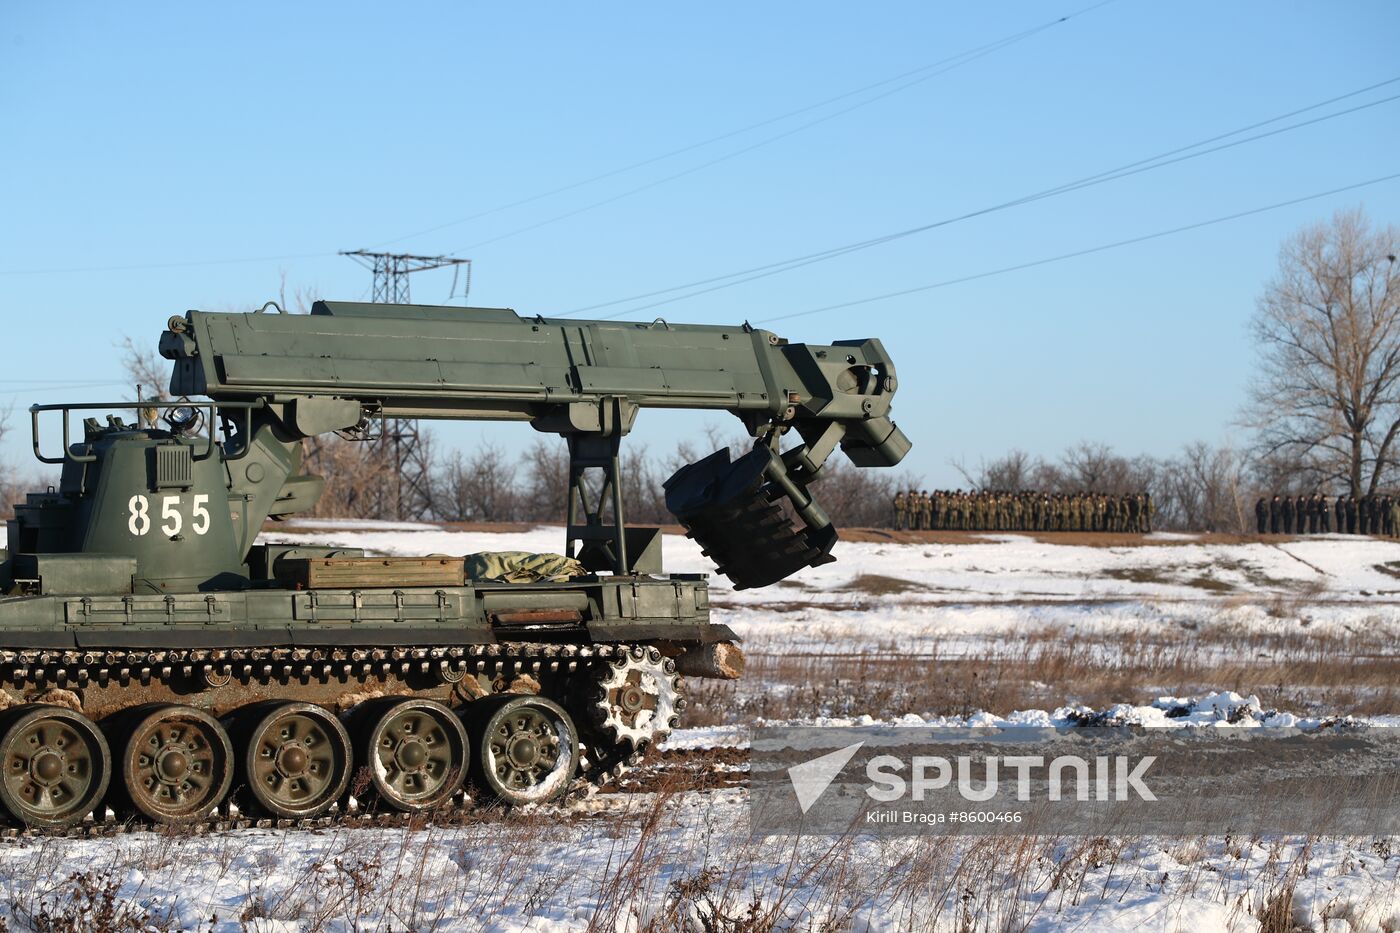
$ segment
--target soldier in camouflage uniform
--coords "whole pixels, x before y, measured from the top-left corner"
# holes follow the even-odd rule
[[[1026,490],[1019,491],[983,489],[968,491],[910,491],[904,494],[904,527],[926,530],[1094,532],[1151,533],[1155,510],[1150,494],[1145,492],[1110,496],[1090,491],[1043,493]],[[1305,497],[1299,497],[1295,504],[1299,533],[1305,531],[1303,504]],[[1255,512],[1273,520],[1281,519],[1279,504],[1261,513],[1262,499]],[[896,505],[896,524],[900,524],[899,511]]]
[[[893,526],[895,530],[901,530],[905,529],[907,516],[905,495],[903,491],[899,491],[894,495],[893,504]]]

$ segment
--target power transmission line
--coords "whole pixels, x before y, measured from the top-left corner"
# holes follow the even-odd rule
[[[793,128],[724,154],[699,164],[580,207],[469,245],[462,249],[474,250],[578,215],[619,201],[704,170],[784,139],[844,115],[991,54],[1034,34],[1036,30],[1021,34],[1014,38],[989,47],[946,67],[929,73],[852,105],[801,124]]]
[[[452,221],[374,244],[382,246],[450,227],[603,180],[752,131],[909,78],[913,80],[837,112],[691,168],[609,198],[475,244],[470,249],[523,233],[645,191],[728,160],[879,100],[955,68],[1117,1],[1100,0],[1091,5],[975,48],[788,112],[616,169]],[[327,258],[338,254],[333,251],[224,259],[209,259],[76,267],[52,267],[22,270],[0,270],[0,275],[37,275],[137,271]],[[947,65],[941,72],[932,70]]]
[[[772,317],[755,322],[764,324],[856,306],[1023,270],[1165,237],[1239,219],[1378,184],[1400,178],[1400,172],[1361,182],[1206,220],[1079,250],[952,279]]]
[[[1117,1],[1101,1],[1044,23],[881,80],[657,155],[526,197],[498,205],[458,219],[442,223],[375,244],[379,247],[439,231],[599,182],[763,128],[920,75],[918,79],[832,115],[837,116],[871,103],[987,54],[994,52]],[[549,223],[616,200],[708,167],[750,150],[743,150],[590,206],[541,223]],[[759,144],[764,145],[832,117],[826,117]],[[536,227],[532,226],[497,237],[501,239]],[[925,73],[946,65],[951,67],[930,74]],[[471,248],[496,241],[492,239],[475,244]]]
[[[659,301],[632,307],[601,318],[614,319],[792,270],[967,220],[1185,161],[1354,113],[1400,99],[1398,94],[1205,149],[1200,147],[1400,81],[1398,76],[1381,82],[1221,134],[1004,202],[885,235],[738,271],[562,312],[556,317],[569,317],[589,311],[694,288],[698,290]]]
[[[0,269],[0,275],[29,275],[116,272],[244,264],[324,258],[335,256],[335,252],[324,252],[224,259],[210,259],[171,261],[100,266],[66,267],[52,267],[33,269]]]

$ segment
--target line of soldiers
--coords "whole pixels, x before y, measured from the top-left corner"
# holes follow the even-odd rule
[[[1333,501],[1326,493],[1315,493],[1311,495],[1260,497],[1254,506],[1258,534],[1306,534],[1331,533],[1335,527],[1337,533],[1400,536],[1400,497],[1339,495]]]
[[[911,490],[896,492],[893,501],[893,528],[900,530],[1151,532],[1155,508],[1149,493],[1112,495],[1089,492],[1066,494],[1025,491],[944,491]]]

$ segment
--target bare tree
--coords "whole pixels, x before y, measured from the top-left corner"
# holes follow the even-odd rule
[[[1085,490],[1110,493],[1126,491],[1132,484],[1130,479],[1131,467],[1125,458],[1115,453],[1108,444],[1082,441],[1076,445],[1066,450],[1061,461],[1062,480],[1067,486],[1066,490]]]
[[[1340,482],[1353,495],[1371,494],[1393,478],[1396,465],[1396,439],[1400,431],[1400,275],[1396,255],[1400,250],[1400,230],[1392,226],[1374,230],[1363,210],[1337,212],[1329,223],[1309,225],[1287,240],[1281,249],[1277,274],[1259,298],[1252,327],[1260,352],[1260,371],[1252,389],[1246,420],[1258,430],[1262,458],[1288,461],[1322,481]]]
[[[890,471],[856,467],[843,459],[832,457],[824,466],[817,480],[809,489],[838,527],[863,526],[880,526],[892,521],[893,498],[897,491],[923,487],[923,476],[904,474],[892,475]]]
[[[119,346],[123,351],[122,366],[134,387],[140,386],[143,397],[159,401],[169,400],[168,389],[171,372],[171,364],[161,358],[155,350],[149,346],[139,345],[129,336],[125,336]]]
[[[562,438],[551,439],[537,438],[523,455],[526,476],[522,492],[521,519],[534,521],[562,522],[566,517],[569,471],[569,456],[567,447]]]
[[[457,451],[435,471],[434,484],[437,490],[434,499],[433,515],[446,520],[492,522],[509,521],[517,518],[516,470],[512,457],[496,444],[480,444],[468,458]]]
[[[989,462],[984,460],[975,470],[966,466],[961,460],[955,460],[950,463],[971,487],[984,490],[1022,491],[1033,488],[1032,478],[1038,472],[1043,472],[1043,465],[1024,450],[1013,449],[1004,455]]]
[[[326,490],[310,514],[322,517],[346,518],[391,519],[395,517],[395,465],[391,447],[381,441],[348,441],[332,433],[303,441],[303,467],[305,472],[326,477]]]
[[[313,286],[297,286],[293,288],[289,297],[287,285],[288,276],[286,270],[279,270],[278,306],[293,313],[308,314],[320,293],[320,288]]]
[[[0,463],[0,518],[12,517],[13,505],[24,497],[27,484],[16,468],[8,462]],[[11,403],[0,408],[0,441],[8,434],[14,405]]]
[[[123,351],[122,364],[138,398],[152,401],[158,404],[169,400],[168,389],[171,373],[171,364],[165,361],[149,346],[138,345],[130,336],[125,336],[120,346]],[[140,423],[149,426],[154,426],[158,417],[158,407],[141,407],[139,413]]]
[[[1165,461],[1160,465],[1158,508],[1164,514],[1164,524],[1179,528],[1212,532],[1242,532],[1246,530],[1246,500],[1249,494],[1245,478],[1246,464],[1238,454],[1229,448],[1214,448],[1202,441],[1185,445],[1179,457]]]
[[[673,471],[667,470],[665,464],[650,455],[645,444],[634,447],[624,453],[622,459],[622,485],[624,501],[625,519],[627,524],[653,525],[670,523],[674,520],[665,506],[663,485]]]

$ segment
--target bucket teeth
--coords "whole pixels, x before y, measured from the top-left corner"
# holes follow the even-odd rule
[[[733,580],[736,590],[770,585],[806,567],[834,561],[829,553],[837,538],[834,527],[796,529],[779,502],[783,493],[766,480],[765,469],[771,460],[766,450],[755,450],[733,461],[725,449],[677,471],[665,484],[667,506],[715,564],[718,571]]]

